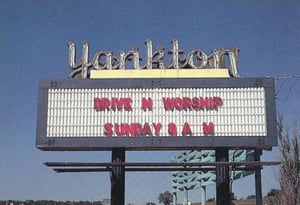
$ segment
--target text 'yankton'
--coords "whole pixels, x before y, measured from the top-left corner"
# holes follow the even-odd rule
[[[144,63],[142,63],[143,60],[139,52],[138,46],[133,46],[132,50],[127,52],[123,51],[120,51],[119,56],[115,56],[112,51],[100,50],[94,54],[92,59],[89,58],[89,46],[86,41],[82,43],[82,55],[80,59],[76,61],[76,46],[74,42],[68,42],[69,52],[69,65],[73,70],[68,77],[89,78],[89,69],[98,70],[113,70],[118,69],[122,70],[127,69],[178,69],[185,68],[198,69],[213,68],[215,69],[228,67],[232,77],[239,77],[237,69],[237,59],[239,48],[227,49],[223,48],[215,49],[209,54],[199,49],[193,49],[185,55],[183,50],[179,48],[179,43],[177,39],[171,40],[172,48],[166,52],[163,46],[158,46],[154,52],[153,50],[152,41],[148,38],[145,43],[146,45],[146,59]],[[165,62],[165,53],[170,54],[167,65]],[[129,60],[131,62],[129,68],[128,64]]]

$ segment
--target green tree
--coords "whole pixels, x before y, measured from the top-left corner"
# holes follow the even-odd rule
[[[170,204],[173,200],[173,195],[168,191],[167,191],[163,193],[160,193],[158,197],[159,203],[163,203],[165,205],[170,205]]]

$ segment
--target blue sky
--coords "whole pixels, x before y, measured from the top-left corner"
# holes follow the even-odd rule
[[[37,111],[37,99],[38,83],[40,79],[66,79],[71,70],[68,65],[68,41],[74,41],[79,48],[84,40],[89,42],[91,55],[98,50],[110,50],[117,54],[120,50],[129,51],[133,45],[138,45],[141,50],[145,50],[144,41],[148,38],[152,39],[154,48],[160,44],[169,49],[173,38],[178,38],[180,47],[187,52],[195,48],[199,48],[208,53],[215,48],[225,47],[229,48],[240,47],[238,68],[242,77],[291,76],[300,74],[300,2],[296,1],[194,1],[167,0],[163,1],[142,1],[138,0],[126,1],[84,1],[0,0],[0,170],[0,199],[12,199],[101,200],[110,196],[109,173],[75,174],[57,174],[41,164],[46,161],[89,161],[110,162],[110,152],[43,152],[35,148],[35,135]],[[170,175],[166,173],[129,173],[126,177],[126,202],[142,204],[148,201],[156,201],[158,194],[171,189]],[[300,82],[296,77],[285,80],[276,80],[277,93],[277,110],[285,113],[288,125],[299,109],[299,94]],[[126,155],[128,161],[140,162],[149,161],[169,161],[174,153],[164,152],[155,153],[149,152],[131,152]],[[239,198],[254,194],[254,177],[251,176],[234,183],[234,190]],[[271,189],[278,187],[276,180],[276,169],[272,167],[263,169],[263,195]],[[278,151],[275,147],[272,152],[264,152],[263,160],[277,160]],[[193,198],[200,201],[200,189],[195,191],[199,194]],[[214,195],[214,188],[209,188],[210,196]]]

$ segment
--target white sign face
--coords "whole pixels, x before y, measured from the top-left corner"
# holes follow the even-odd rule
[[[69,89],[53,88],[48,90],[47,123],[46,137],[140,137],[161,136],[159,137],[186,136],[267,136],[267,131],[265,87],[253,87],[251,88],[141,88],[131,89],[127,88],[113,89],[85,89],[81,88]]]

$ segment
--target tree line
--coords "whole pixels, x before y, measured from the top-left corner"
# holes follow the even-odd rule
[[[0,203],[0,205],[103,205],[102,201],[63,201],[45,200],[28,200],[24,201],[14,200],[1,200]]]

